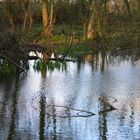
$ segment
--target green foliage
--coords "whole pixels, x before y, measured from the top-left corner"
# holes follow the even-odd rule
[[[1,75],[8,75],[14,73],[15,70],[13,65],[7,62],[8,61],[0,60],[0,71]]]
[[[76,34],[75,38],[80,42],[78,45],[72,46],[68,54],[72,56],[82,53],[86,53],[100,50],[104,51],[116,47],[124,48],[127,47],[135,47],[139,46],[140,36],[140,29],[139,31],[140,23],[140,18],[138,9],[136,1],[129,1],[130,7],[131,12],[133,17],[131,19],[128,15],[125,8],[123,9],[120,8],[118,2],[118,9],[110,9],[107,1],[103,0],[103,1],[99,0],[96,6],[98,7],[97,11],[94,11],[94,25],[95,33],[98,32],[98,27],[97,25],[99,21],[101,25],[100,29],[102,34],[94,36],[94,40],[84,40],[83,42],[83,37],[86,33],[87,27],[91,12],[91,6],[92,0],[85,1],[87,0],[78,0],[72,1],[67,0],[63,1],[56,1],[54,11],[54,13],[56,20],[54,23],[54,29],[53,33],[49,37],[42,34],[41,2],[36,3],[32,2],[29,3],[25,1],[23,3],[20,1],[5,1],[0,3],[0,51],[8,50],[8,55],[13,56],[10,52],[14,52],[14,57],[15,55],[20,61],[26,58],[28,54],[21,49],[20,45],[25,43],[32,43],[36,40],[42,36],[39,43],[45,45],[49,48],[51,46],[52,51],[57,52],[55,53],[61,54],[65,53],[69,46],[69,42],[72,32]],[[24,31],[23,27],[23,23],[25,15],[24,6],[27,6],[27,11],[29,4],[31,7],[31,13],[33,21],[32,28],[27,27]],[[14,33],[8,32],[9,23],[9,16],[12,16],[13,22],[15,28]],[[54,69],[55,64],[49,64],[49,69]],[[37,67],[42,67],[43,69],[44,61],[42,64],[37,63]],[[52,44],[55,44],[55,47],[52,47]],[[107,2],[107,6],[106,8],[105,2]],[[27,19],[29,23],[29,16]],[[56,62],[56,68],[58,65]],[[98,14],[96,12],[100,12]]]
[[[59,35],[55,35],[53,38],[54,41],[65,41],[66,40],[66,36],[63,34]]]
[[[89,40],[85,40],[79,44],[71,46],[68,53],[68,56],[73,57],[74,57],[79,54],[83,54],[92,52],[92,49],[94,48],[90,47],[90,41]],[[57,47],[56,47],[54,51],[54,52],[58,54],[62,54],[66,52],[69,46],[62,45]]]
[[[37,71],[47,71],[45,70],[54,71],[55,69],[58,70],[63,70],[61,71],[66,70],[67,66],[66,61],[58,61],[60,60],[54,61],[47,61],[47,62],[43,60],[38,60],[36,61],[35,62],[33,68]]]
[[[127,26],[122,26],[124,27],[120,28],[120,31],[118,28],[118,31],[112,31],[112,33],[108,35],[108,39],[110,40],[109,44],[111,48],[112,47],[115,46],[121,48],[130,48],[139,47],[140,35],[139,25],[135,25],[131,26],[132,25],[125,25]]]
[[[27,69],[28,67],[28,62],[27,60],[28,56],[28,52],[25,51],[22,47],[23,44],[22,43],[18,33],[5,31],[6,32],[0,32],[0,41],[1,39],[0,46],[0,55],[2,55],[4,59],[5,60],[0,60],[0,72],[5,74],[9,74],[15,72],[15,68],[9,61],[5,61],[9,59],[10,60],[14,62],[20,64],[18,65],[23,64],[22,66]]]

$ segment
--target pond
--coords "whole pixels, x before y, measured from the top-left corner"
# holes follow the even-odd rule
[[[3,140],[44,140],[114,140],[125,140],[140,139],[140,58],[135,58],[135,54],[130,55],[120,54],[114,56],[108,53],[107,55],[97,54],[89,54],[82,56],[78,56],[81,61],[75,62],[67,62],[67,68],[63,70],[54,69],[53,71],[47,70],[45,72],[34,70],[33,66],[35,61],[30,61],[30,68],[26,73],[17,74],[5,79],[0,79],[0,139]],[[107,111],[109,105],[110,105],[117,109]]]

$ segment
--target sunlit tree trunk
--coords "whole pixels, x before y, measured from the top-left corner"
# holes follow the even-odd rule
[[[54,21],[53,23],[54,17],[54,0],[46,1],[48,0],[42,0],[42,11],[43,25],[43,29],[45,34],[50,36],[51,35],[53,34],[54,28]]]
[[[54,12],[54,0],[51,0],[50,3],[50,23],[52,26],[53,22]]]
[[[88,25],[87,30],[87,38],[91,39],[92,38],[96,35],[94,34],[103,35],[101,34],[107,30],[105,30],[106,26],[106,22],[107,22],[106,20],[107,10],[106,8],[107,0],[94,0],[92,1],[91,10],[91,14]]]
[[[94,35],[94,29],[93,25],[94,27],[93,23],[93,19],[90,19],[88,24],[87,31],[87,37],[88,39],[92,39]]]
[[[48,4],[47,6],[47,0],[42,0],[42,13],[43,27],[44,31],[46,29],[49,22],[49,18],[48,7],[47,8]]]
[[[93,0],[91,7],[90,6],[91,15],[89,19],[88,25],[87,28],[87,37],[88,39],[92,39],[94,35],[94,2]]]

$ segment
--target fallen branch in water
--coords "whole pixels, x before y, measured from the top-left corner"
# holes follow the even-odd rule
[[[23,69],[23,68],[11,59],[6,56],[0,55],[0,57],[1,57],[7,60],[11,63],[16,67],[21,70],[20,72],[26,71]]]
[[[85,110],[77,109],[70,107],[58,105],[54,105],[48,104],[50,105],[46,105],[46,109],[48,107],[52,107],[56,108],[57,107],[62,108],[66,108],[66,115],[68,116],[61,115],[57,115],[57,117],[62,118],[75,117],[89,117],[95,115],[94,113],[90,112]],[[75,114],[77,115],[71,115],[70,111],[79,111]],[[83,115],[78,113],[87,113],[87,115]],[[47,115],[52,116],[54,115],[52,114],[46,113]]]

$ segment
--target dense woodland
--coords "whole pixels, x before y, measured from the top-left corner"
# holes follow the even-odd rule
[[[47,57],[49,58],[52,52],[60,53],[64,53],[63,59],[69,53],[84,51],[91,52],[111,50],[114,51],[120,49],[124,49],[136,47],[139,47],[140,35],[140,0],[2,0],[0,3],[0,53],[1,57],[8,58],[17,63],[21,60],[24,61],[28,59],[28,52],[34,50],[38,51],[42,51],[47,50]],[[12,57],[16,55],[16,60]],[[73,45],[72,49],[69,48]],[[78,43],[78,47],[75,47]]]

